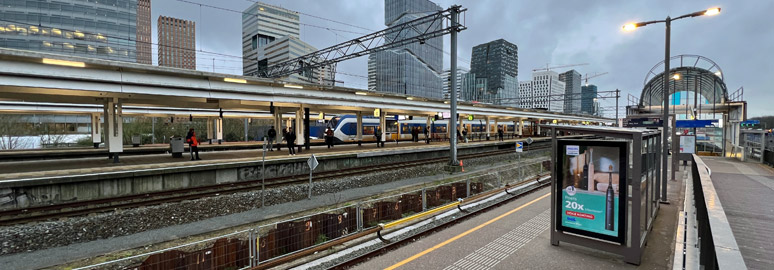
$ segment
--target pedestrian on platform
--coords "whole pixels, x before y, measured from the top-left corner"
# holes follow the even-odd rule
[[[498,136],[500,141],[503,141],[504,139],[504,135],[503,131],[504,132],[501,126],[499,126],[498,129]]]
[[[286,134],[287,147],[288,147],[290,156],[294,156],[296,154],[295,147],[295,142],[296,138],[295,131],[289,127],[288,126],[288,130]]]
[[[462,134],[463,138],[463,142],[467,143],[468,141],[467,135],[468,133],[466,128],[463,128]]]
[[[424,133],[426,144],[429,144],[430,142],[429,130],[426,126],[424,129]]]
[[[189,149],[191,156],[191,160],[201,160],[199,157],[198,144],[199,146],[198,138],[197,140],[194,128],[190,128],[188,133],[186,137],[186,142],[189,143]],[[195,159],[194,156],[194,152],[195,154]]]
[[[412,137],[412,141],[414,142],[418,142],[418,136],[419,132],[418,127],[413,127],[411,131]]]
[[[460,132],[459,128],[456,128],[456,133],[457,141],[460,142],[462,141],[462,136]]]
[[[374,135],[376,140],[376,143],[377,147],[382,147],[381,140],[381,136],[382,134],[380,126],[375,129]]]
[[[276,138],[277,133],[273,126],[270,126],[270,128],[267,132],[267,137],[268,147],[269,151],[273,151],[273,143]]]
[[[331,128],[327,128],[325,132],[326,141],[328,145],[328,148],[330,148],[334,147],[334,133],[332,129]]]

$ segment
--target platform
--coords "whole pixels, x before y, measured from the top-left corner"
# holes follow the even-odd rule
[[[774,190],[774,170],[757,163],[743,162],[730,158],[708,157],[701,157],[711,171],[711,178],[719,197],[737,243],[745,263],[749,269],[770,269],[774,263],[774,241],[771,241],[771,235],[774,235]]]
[[[261,150],[231,150],[225,151],[200,152],[201,161],[191,161],[188,152],[183,153],[183,158],[174,158],[169,154],[158,154],[127,156],[122,156],[118,165],[106,157],[77,158],[56,160],[49,160],[6,162],[0,163],[0,183],[4,180],[33,178],[38,177],[48,177],[109,172],[117,172],[127,170],[136,170],[166,168],[191,165],[209,165],[227,162],[250,161],[260,160],[262,155]],[[448,147],[449,142],[431,142],[429,145],[423,142],[385,142],[385,148],[377,148],[375,142],[365,143],[360,146],[353,144],[337,145],[330,149],[325,146],[313,146],[308,150],[299,151],[297,157],[313,154],[319,155],[332,154],[341,154],[367,152],[377,152],[395,148],[402,149],[408,147],[414,149],[432,147]],[[267,151],[266,159],[289,158],[288,149],[283,146],[281,150]],[[459,143],[457,147],[464,148],[471,146],[487,144],[497,144],[495,140],[464,143]],[[518,139],[504,140],[512,143]]]
[[[637,266],[624,262],[622,257],[616,255],[565,243],[555,246],[550,244],[550,188],[544,188],[484,213],[461,222],[451,227],[384,254],[358,265],[353,269],[438,269],[451,270],[474,269],[658,269],[669,269],[674,248],[675,227],[677,223],[678,205],[682,204],[682,173],[677,181],[670,181],[668,196],[670,203],[663,205],[653,227],[653,234],[649,235],[648,244],[643,253],[641,265]]]

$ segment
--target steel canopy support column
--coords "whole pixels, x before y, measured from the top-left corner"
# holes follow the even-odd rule
[[[211,144],[214,137],[213,128],[213,123],[214,119],[208,117],[207,120],[207,133],[208,143]]]
[[[486,139],[487,141],[490,140],[491,127],[490,120],[490,116],[486,116],[485,118],[486,124]]]
[[[91,127],[92,135],[91,133],[94,148],[98,148],[103,139],[101,137],[102,135],[100,123],[100,114],[98,113],[94,113],[92,114],[91,115]]]
[[[119,154],[123,152],[123,134],[122,125],[123,121],[122,116],[122,106],[118,98],[113,98],[111,99],[107,99],[104,106],[106,111],[105,118],[105,123],[106,133],[105,131],[106,142],[109,152],[113,157],[114,164],[119,162]]]
[[[305,142],[304,141],[304,137],[303,122],[304,110],[303,105],[296,110],[296,114],[294,126],[294,131],[296,135],[296,144],[298,147],[298,151],[299,153],[301,149]]]
[[[218,144],[222,144],[223,138],[223,118],[218,117],[215,121],[216,129],[216,135]]]
[[[275,138],[275,145],[282,141],[282,133],[283,135],[281,123],[282,125],[282,122],[280,108],[276,107],[275,110],[273,117],[273,122],[274,127],[277,132],[277,136]]]
[[[523,119],[520,118],[519,121],[519,127],[518,134],[520,137],[523,136],[523,126],[524,122]]]
[[[379,120],[379,127],[381,130],[381,135],[379,141],[378,139],[378,144],[383,146],[386,139],[386,113],[384,110],[380,109]]]
[[[358,147],[362,145],[363,133],[363,129],[362,112],[358,111],[356,114],[357,117],[356,122],[356,139],[358,143]]]
[[[310,108],[304,108],[304,119],[303,123],[304,139],[304,148],[307,150],[311,149],[310,148],[310,123],[309,125],[310,117]]]
[[[244,141],[249,141],[248,137],[248,133],[249,127],[248,118],[245,118],[244,121]],[[256,139],[257,141],[257,138]]]
[[[432,123],[431,122],[432,116],[427,116],[426,119],[426,124],[425,129],[428,131],[425,140],[428,141],[430,136],[431,136],[432,131],[431,127]],[[424,134],[424,130],[423,129],[422,134]]]

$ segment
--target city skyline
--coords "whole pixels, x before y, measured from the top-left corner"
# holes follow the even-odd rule
[[[672,43],[672,55],[697,54],[711,58],[721,66],[730,92],[742,87],[746,89],[745,97],[755,99],[774,99],[774,93],[767,88],[773,79],[759,73],[770,68],[767,57],[749,57],[744,53],[748,51],[769,52],[764,48],[774,34],[772,29],[764,28],[752,35],[746,25],[766,25],[771,19],[762,12],[774,8],[774,2],[756,6],[746,6],[730,1],[720,1],[711,4],[694,1],[675,3],[628,3],[624,5],[607,5],[603,3],[573,3],[557,5],[551,1],[536,3],[513,3],[505,1],[494,3],[461,3],[468,11],[464,22],[469,29],[460,33],[460,40],[458,48],[460,66],[469,66],[471,48],[481,40],[508,39],[519,46],[521,81],[535,68],[548,64],[557,65],[588,62],[589,66],[576,69],[581,73],[612,72],[606,76],[594,80],[600,91],[622,89],[622,107],[628,95],[639,96],[646,73],[663,58],[663,38],[663,31],[651,26],[635,32],[623,32],[620,27],[627,22],[659,19],[669,15],[677,15],[714,6],[723,7],[724,13],[718,17],[676,22],[673,26]],[[242,61],[231,56],[241,56],[241,31],[239,26],[241,17],[228,10],[241,11],[253,4],[253,1],[226,1],[217,4],[217,8],[208,7],[209,3],[197,0],[152,1],[151,19],[162,15],[197,21],[197,32],[201,34],[197,41],[197,70],[212,71],[230,74],[240,74]],[[269,1],[264,2],[301,12],[301,39],[318,48],[323,48],[383,28],[383,3],[379,1],[366,3],[345,1],[319,3],[314,1]],[[344,82],[337,85],[363,89],[367,88],[367,56],[339,63],[337,78]],[[749,117],[765,115],[767,109],[761,104],[750,104]],[[157,61],[157,25],[153,20],[153,62]],[[732,46],[740,40],[745,41],[747,50],[737,50]],[[451,1],[433,1],[443,8],[455,3]],[[444,53],[444,70],[449,66],[448,55]],[[603,100],[602,106],[612,106],[613,100]],[[487,27],[495,24],[512,25],[512,27]],[[690,42],[698,38],[707,42]],[[332,22],[328,20],[343,22],[353,26]]]

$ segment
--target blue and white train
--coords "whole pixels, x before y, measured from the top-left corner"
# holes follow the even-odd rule
[[[386,141],[399,140],[411,140],[411,130],[416,127],[421,128],[420,139],[425,139],[424,132],[426,125],[426,119],[410,120],[402,120],[386,119],[385,128],[387,134]],[[334,136],[338,142],[356,141],[357,125],[357,117],[353,115],[343,115],[336,120],[339,120],[332,124],[334,127]],[[362,132],[364,140],[375,140],[374,133],[379,123],[379,119],[374,117],[367,117],[363,116],[363,130]],[[431,137],[436,138],[446,138],[448,119],[436,121],[431,122]],[[470,133],[486,132],[486,124],[485,120],[466,120],[462,122],[464,126]],[[506,122],[497,122],[499,126],[504,127],[504,132],[514,132],[516,127],[512,121]],[[490,132],[491,136],[496,136],[497,128],[494,121],[490,121]]]

